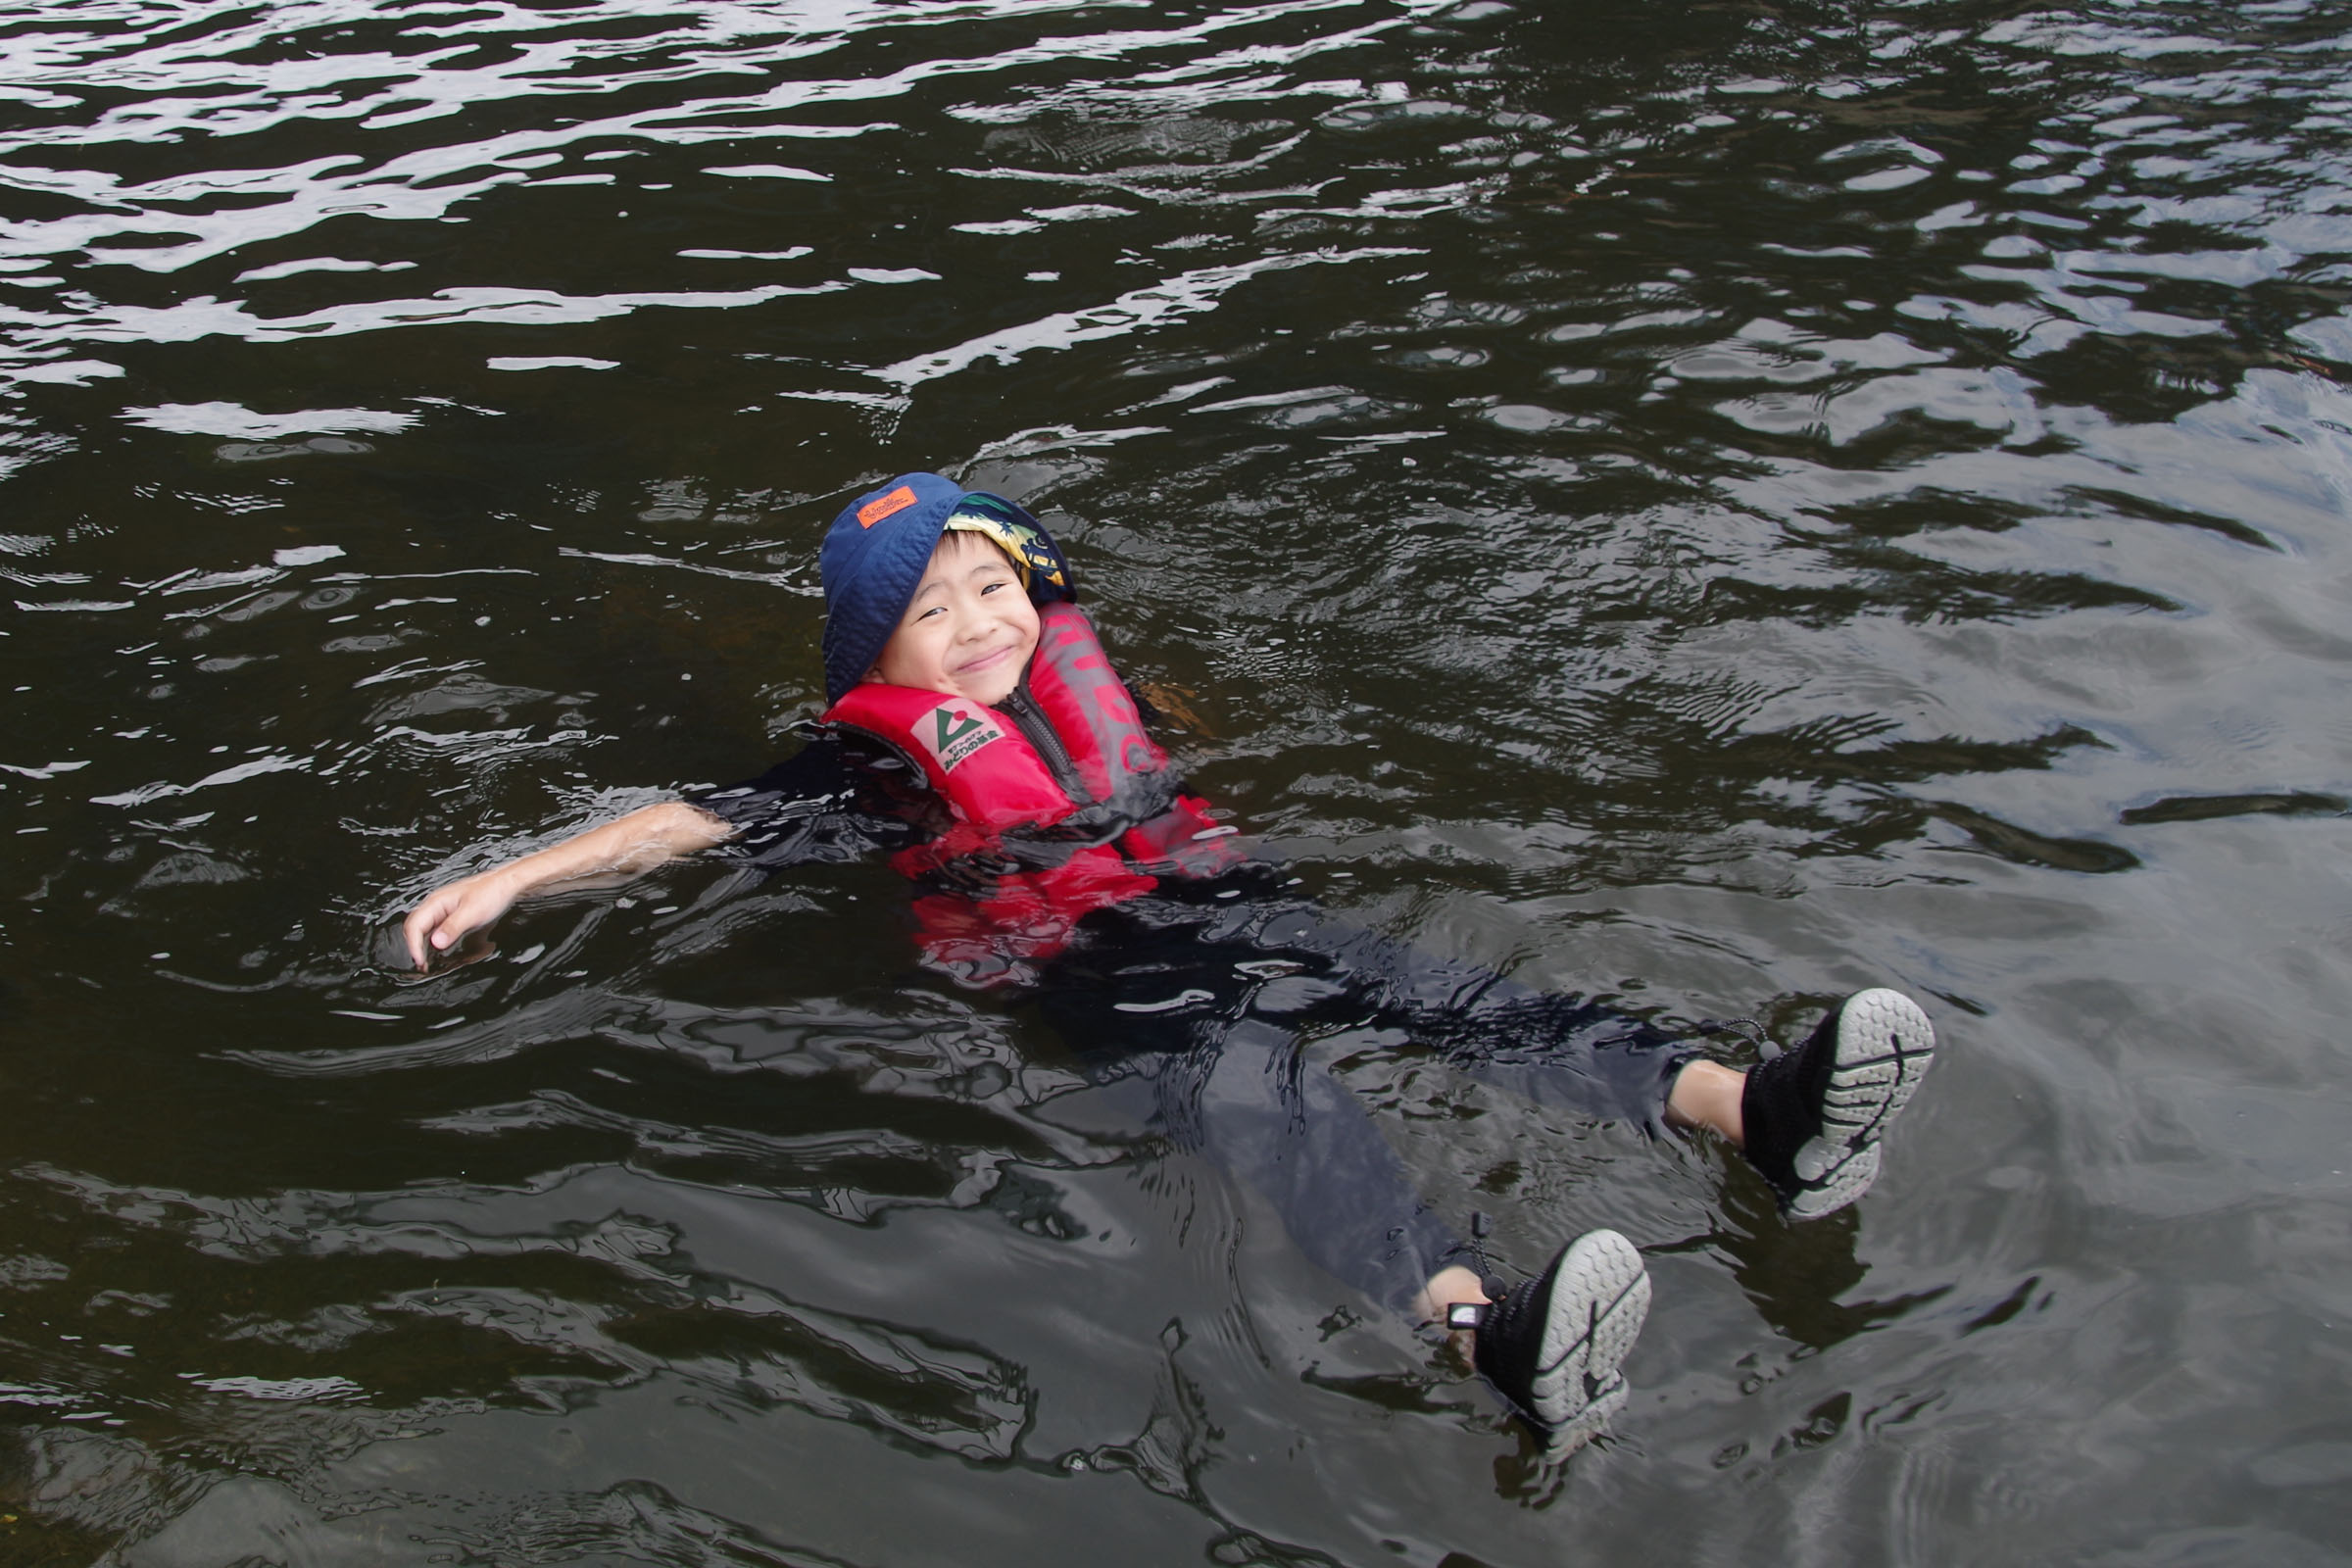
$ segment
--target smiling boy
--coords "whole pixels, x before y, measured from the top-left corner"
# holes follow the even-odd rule
[[[527,895],[591,874],[629,873],[725,843],[767,867],[881,851],[916,883],[916,941],[930,963],[967,984],[1011,986],[1037,1003],[1096,1080],[1135,1076],[1153,1086],[1159,1122],[1267,1197],[1308,1258],[1409,1317],[1467,1332],[1478,1370],[1556,1454],[1591,1438],[1627,1396],[1619,1367],[1645,1315],[1650,1287],[1639,1251],[1613,1230],[1579,1237],[1535,1277],[1505,1290],[1459,1261],[1469,1249],[1428,1210],[1360,1102],[1304,1055],[1303,1029],[1398,1029],[1472,1076],[1548,1103],[1657,1128],[1711,1131],[1744,1153],[1794,1218],[1824,1214],[1859,1199],[1879,1170],[1880,1141],[1927,1069],[1935,1040],[1925,1013],[1899,992],[1866,990],[1831,1011],[1803,1045],[1743,1075],[1650,1026],[1577,998],[1544,994],[1324,919],[1185,790],[1075,603],[1068,564],[1046,529],[1017,505],[930,474],[907,474],[851,503],[822,546],[828,707],[820,738],[760,780],[645,809],[431,893],[404,922],[409,955],[419,968]]]

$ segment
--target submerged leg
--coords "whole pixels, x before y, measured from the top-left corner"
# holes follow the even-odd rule
[[[1384,936],[1327,920],[1303,908],[1289,908],[1268,919],[1255,935],[1263,950],[1298,962],[1322,996],[1305,1011],[1330,1022],[1398,1028],[1441,1053],[1464,1074],[1540,1103],[1596,1117],[1626,1120],[1657,1132],[1669,1124],[1668,1096],[1683,1067],[1703,1055],[1699,1047],[1589,998],[1537,991],[1471,963],[1446,959]]]
[[[1597,1435],[1628,1396],[1620,1367],[1646,1315],[1650,1287],[1640,1252],[1616,1231],[1591,1232],[1563,1250],[1544,1272],[1490,1300],[1475,1272],[1446,1260],[1463,1250],[1453,1234],[1419,1203],[1408,1173],[1354,1094],[1304,1056],[1291,1033],[1261,1020],[1246,1020],[1225,1030],[1205,1078],[1186,1103],[1169,1107],[1171,1124],[1190,1129],[1197,1147],[1269,1199],[1300,1252],[1321,1268],[1413,1318],[1472,1332],[1473,1363],[1506,1405],[1559,1458]]]
[[[1190,1103],[1164,1106],[1169,1122],[1212,1159],[1265,1197],[1303,1254],[1320,1268],[1398,1311],[1418,1319],[1428,1311],[1428,1285],[1462,1247],[1453,1232],[1422,1203],[1408,1172],[1360,1101],[1323,1069],[1308,1062],[1291,1032],[1261,1020],[1246,1019],[1223,1029],[1208,1072]]]
[[[1099,1060],[1149,1061],[1168,1130],[1264,1195],[1301,1253],[1320,1268],[1416,1321],[1446,1320],[1474,1334],[1474,1361],[1510,1408],[1559,1454],[1588,1440],[1626,1397],[1618,1368],[1645,1313],[1649,1287],[1638,1252],[1616,1233],[1598,1231],[1564,1250],[1543,1273],[1490,1301],[1479,1275],[1453,1259],[1465,1250],[1451,1230],[1425,1209],[1409,1173],[1361,1101],[1299,1049],[1301,1024],[1396,1024],[1472,1059],[1516,1084],[1537,1083],[1537,1097],[1594,1113],[1656,1122],[1664,1107],[1670,1050],[1695,1055],[1659,1032],[1593,1005],[1531,993],[1467,966],[1444,963],[1371,934],[1334,926],[1292,904],[1279,909],[1212,908],[1209,920],[1163,915],[1188,941],[1128,909],[1096,921],[1129,940],[1068,955],[1042,1001],[1070,1041],[1118,1045]],[[1520,1061],[1490,1053],[1491,1025],[1507,1013],[1505,1034]]]

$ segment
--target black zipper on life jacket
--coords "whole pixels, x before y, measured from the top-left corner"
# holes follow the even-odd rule
[[[1057,783],[1074,803],[1084,806],[1094,801],[1062,741],[1030,693],[1026,673],[1014,690],[999,707],[1033,747]]]

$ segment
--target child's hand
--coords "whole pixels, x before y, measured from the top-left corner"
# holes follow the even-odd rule
[[[445,952],[469,932],[495,921],[513,906],[517,895],[511,878],[503,868],[467,877],[435,890],[405,920],[403,930],[408,952],[418,971],[426,970],[430,954]]]
[[[1215,738],[1214,732],[1196,710],[1199,694],[1191,689],[1158,682],[1143,681],[1135,683],[1131,689],[1146,706],[1147,720],[1155,714],[1175,730],[1205,738]]]

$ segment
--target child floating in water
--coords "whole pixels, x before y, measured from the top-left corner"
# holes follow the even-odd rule
[[[633,813],[431,893],[405,920],[407,948],[417,967],[531,894],[591,874],[633,873],[726,842],[767,868],[883,851],[914,882],[917,939],[927,961],[967,984],[1006,986],[1037,1003],[1096,1079],[1146,1079],[1165,1126],[1265,1195],[1310,1260],[1398,1311],[1471,1334],[1474,1363],[1520,1418],[1561,1454],[1591,1438],[1627,1396],[1619,1367],[1645,1315],[1650,1288],[1639,1251],[1614,1230],[1581,1236],[1536,1277],[1504,1290],[1458,1260],[1472,1250],[1422,1206],[1402,1165],[1352,1094],[1304,1060],[1298,1034],[1308,1025],[1399,1029],[1477,1078],[1571,1110],[1662,1128],[1710,1130],[1743,1152],[1796,1219],[1828,1213],[1859,1199],[1879,1170],[1881,1140],[1928,1068],[1935,1039],[1928,1018],[1907,997],[1883,988],[1851,996],[1799,1046],[1743,1074],[1648,1025],[1577,998],[1543,993],[1324,919],[1264,861],[1250,858],[1174,775],[1075,600],[1068,564],[1045,528],[1013,502],[913,473],[858,499],[834,520],[822,548],[828,702],[822,736],[759,780]]]

